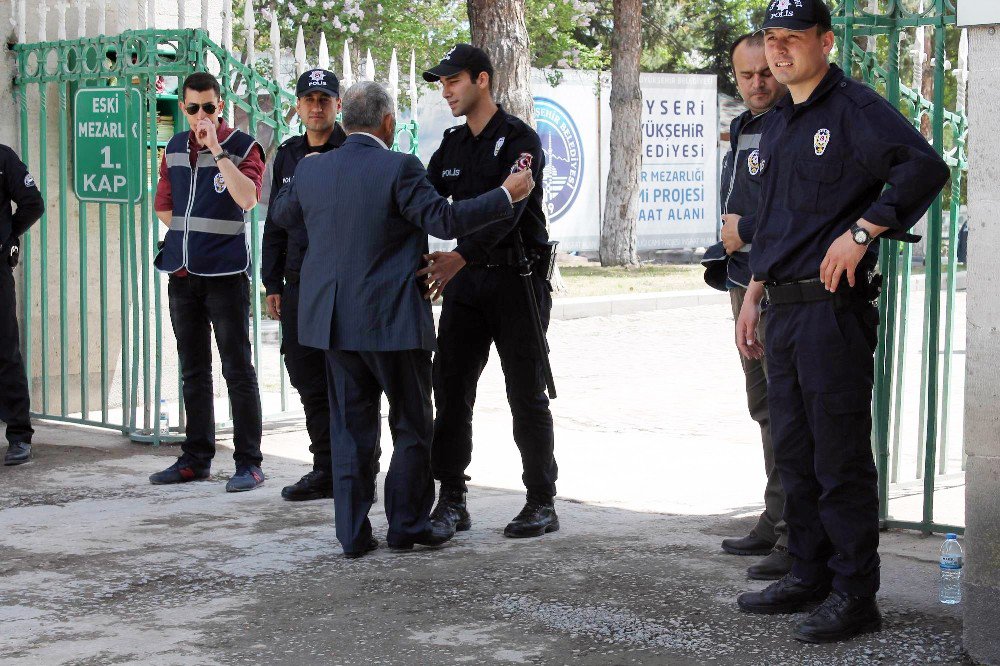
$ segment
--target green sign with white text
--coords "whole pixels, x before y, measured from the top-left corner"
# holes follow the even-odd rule
[[[121,88],[86,88],[76,91],[73,122],[74,150],[74,186],[77,197],[82,201],[110,203],[138,202],[144,190],[142,179],[143,164],[140,136],[142,125],[141,98],[137,90]]]

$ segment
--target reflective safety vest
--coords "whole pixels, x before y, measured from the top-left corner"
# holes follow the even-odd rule
[[[198,152],[195,167],[191,167],[188,141],[190,132],[183,132],[175,135],[167,144],[165,156],[173,204],[171,224],[154,264],[162,272],[172,273],[184,268],[191,274],[205,276],[231,275],[246,271],[250,265],[250,250],[247,213],[233,199],[229,193],[222,173],[210,152],[206,148]],[[239,130],[234,131],[220,144],[237,166],[257,144],[253,137]]]

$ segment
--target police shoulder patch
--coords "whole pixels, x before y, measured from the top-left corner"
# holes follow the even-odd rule
[[[24,185],[27,187],[35,187],[36,184],[35,181],[30,173],[27,173],[24,178]]]

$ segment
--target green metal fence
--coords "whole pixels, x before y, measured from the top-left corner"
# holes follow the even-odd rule
[[[964,461],[957,470],[949,465],[949,452],[961,451],[962,442],[949,436],[949,411],[953,408],[951,386],[963,377],[956,369],[956,318],[959,270],[957,244],[963,176],[967,168],[965,144],[968,127],[964,111],[964,80],[958,80],[954,112],[946,108],[946,79],[950,56],[958,61],[954,6],[949,0],[928,0],[927,6],[917,0],[842,0],[834,12],[839,58],[843,68],[878,90],[920,129],[923,119],[929,120],[931,144],[944,156],[952,171],[950,190],[936,200],[927,214],[918,410],[904,409],[908,347],[907,336],[912,320],[920,317],[913,312],[911,302],[917,298],[912,245],[895,241],[881,243],[880,264],[886,287],[879,303],[882,325],[876,359],[873,441],[880,480],[881,517],[884,526],[917,529],[924,532],[963,531],[959,525],[947,525],[935,520],[935,493],[942,480],[960,484]],[[917,32],[929,31],[933,46],[931,99],[902,84],[901,42],[918,41]],[[891,515],[890,488],[911,479],[918,480],[922,506],[919,518],[897,519]],[[903,469],[907,448],[915,448],[915,469]],[[905,433],[916,417],[916,437],[912,439]],[[945,195],[949,202],[947,220],[942,213]]]
[[[184,415],[179,373],[164,366],[176,364],[176,350],[167,325],[164,282],[151,263],[162,231],[151,201],[157,184],[160,152],[172,133],[186,129],[174,94],[158,91],[158,84],[182,79],[193,71],[211,71],[220,79],[227,115],[236,126],[260,138],[270,154],[289,132],[300,131],[294,122],[294,96],[209,39],[203,30],[130,30],[119,35],[15,45],[17,94],[22,158],[34,173],[48,209],[34,229],[23,238],[21,291],[23,348],[35,417],[116,429],[138,441],[158,443],[177,437],[159,433],[161,397],[170,396],[171,433],[183,433]],[[142,109],[138,140],[144,166],[139,204],[100,204],[80,202],[71,190],[72,158],[70,147],[73,93],[81,87],[124,86],[139,91]],[[279,378],[274,407],[266,411],[269,419],[300,408],[290,408],[289,386],[277,353],[262,355],[261,298],[252,299],[252,338],[255,368],[269,363]],[[258,286],[262,215],[259,207],[250,214],[253,284]],[[416,154],[418,126],[412,121],[398,124],[397,144]]]

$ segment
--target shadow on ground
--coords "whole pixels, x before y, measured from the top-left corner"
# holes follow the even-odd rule
[[[225,494],[224,483],[231,465],[222,449],[211,481],[166,487],[150,486],[145,477],[167,464],[176,451],[129,444],[117,436],[78,428],[41,426],[33,464],[0,470],[0,653],[4,664],[233,664],[237,663],[312,664],[834,664],[961,663],[959,610],[936,605],[933,555],[937,542],[906,534],[885,534],[883,541],[883,632],[839,646],[803,646],[788,636],[798,617],[760,617],[738,613],[733,600],[738,592],[763,585],[744,580],[744,568],[753,561],[726,555],[718,547],[719,538],[748,531],[756,507],[720,516],[687,516],[632,512],[565,500],[558,504],[563,530],[538,540],[505,540],[501,527],[518,511],[523,498],[514,492],[475,488],[469,498],[475,526],[444,548],[396,555],[383,548],[359,561],[343,561],[333,533],[331,501],[291,504],[280,500],[279,488],[308,470],[304,463],[269,456],[267,485],[249,494]],[[379,503],[371,513],[377,535],[384,537],[385,520]]]

